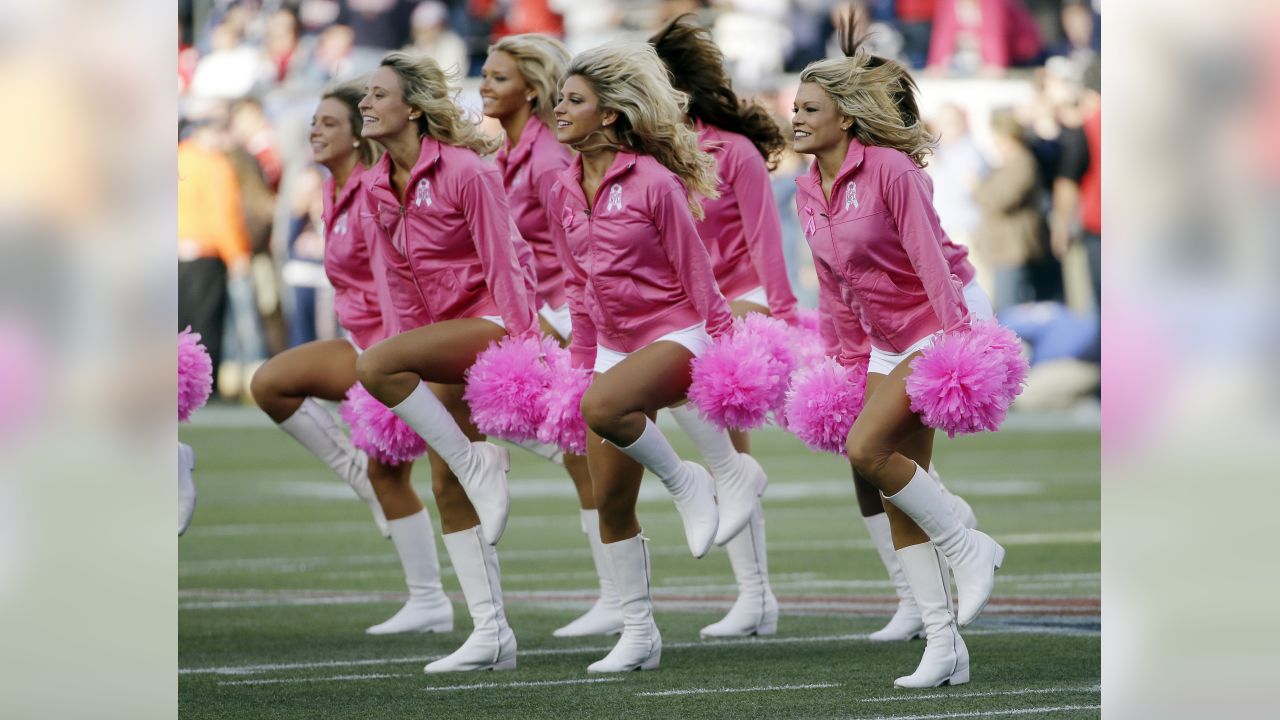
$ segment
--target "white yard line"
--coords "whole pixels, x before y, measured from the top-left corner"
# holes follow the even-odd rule
[[[218,682],[219,686],[252,685],[283,684],[330,681],[366,680],[392,678],[411,677],[411,674],[398,673],[392,674],[343,675],[311,678],[289,678],[222,681]]]
[[[943,691],[925,694],[915,693],[869,698],[864,698],[861,702],[921,701],[933,699],[944,699],[1016,696],[1046,694],[1100,692],[1100,685],[1086,686],[1028,689],[1005,691],[974,692],[960,693]]]
[[[507,683],[483,683],[463,685],[432,687],[422,688],[427,692],[436,692],[462,690],[518,688],[548,686],[593,684],[619,681],[623,678],[613,677],[611,678],[591,678],[545,681],[531,681]]]
[[[1061,712],[1084,710],[1099,710],[1101,705],[1069,705],[1067,706],[1041,707],[1005,710],[977,711],[916,715],[906,715],[878,716],[864,720],[941,720],[951,718],[985,717],[1023,715],[1040,715]]]
[[[817,689],[835,687],[839,687],[839,684],[831,683],[816,684],[765,686],[742,688],[697,688],[663,691],[634,693],[640,697],[660,697],[702,694],[739,693],[746,692],[765,692],[795,690]]]

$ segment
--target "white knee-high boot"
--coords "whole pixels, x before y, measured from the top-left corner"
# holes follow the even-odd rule
[[[195,462],[195,455],[192,447],[182,442],[178,442],[178,535],[182,536],[188,528],[194,513],[197,495],[193,479],[193,473]]]
[[[904,641],[922,637],[924,633],[924,626],[920,610],[915,600],[909,583],[902,569],[894,547],[887,513],[880,513],[863,519],[873,543],[883,563],[898,596],[898,606],[893,616],[885,627],[869,635],[868,639],[873,642]]]
[[[746,527],[768,483],[767,475],[758,462],[748,454],[735,451],[728,433],[705,420],[688,404],[670,409],[678,424],[689,436],[702,454],[715,481],[719,515],[718,527],[714,541],[716,545],[724,545]]]
[[[379,530],[386,537],[391,537],[387,521],[367,474],[368,458],[364,453],[356,449],[329,412],[313,398],[306,398],[291,416],[279,424],[280,428],[333,470],[369,506]]]
[[[419,383],[412,393],[391,410],[422,437],[445,461],[457,477],[479,518],[485,541],[495,546],[504,532],[509,512],[509,492],[507,482],[507,473],[510,464],[507,450],[487,442],[471,442],[457,424],[450,413],[425,383]]]
[[[778,614],[777,600],[769,585],[764,521],[762,508],[757,498],[756,506],[746,527],[729,541],[726,547],[738,586],[738,596],[734,604],[723,619],[700,630],[701,637],[738,637],[754,635],[771,635],[776,633]]]
[[[971,507],[964,498],[951,492],[942,481],[934,464],[930,462],[927,473],[937,482],[940,489],[946,496],[958,518],[965,527],[972,529],[977,529],[978,521]]]
[[[929,542],[896,550],[903,573],[906,577],[922,614],[926,637],[926,647],[921,661],[913,674],[895,679],[894,686],[904,688],[924,688],[968,683],[969,677],[969,657],[966,646],[960,635],[952,610],[946,564],[939,551]]]
[[[917,465],[915,474],[903,489],[893,496],[885,498],[912,519],[944,553],[955,578],[958,595],[958,621],[961,626],[967,625],[977,617],[988,602],[993,589],[995,572],[1003,563],[1005,549],[985,533],[964,527],[935,480],[922,468]]]
[[[433,524],[427,511],[424,509],[410,516],[389,521],[391,536],[401,562],[409,592],[409,598],[405,605],[389,619],[366,629],[367,634],[379,635],[412,632],[450,632],[453,628],[453,607],[443,590]]]
[[[505,617],[500,579],[500,572],[496,550],[484,540],[480,525],[467,530],[443,535],[444,541],[468,606],[474,627],[471,634],[460,648],[450,655],[426,665],[424,671],[428,673],[482,670],[503,670],[516,668],[516,638]]]
[[[583,615],[553,632],[554,637],[574,637],[594,635],[613,635],[622,632],[623,626],[622,612],[606,553],[600,537],[598,510],[593,509],[580,511],[583,532],[587,536],[600,587],[600,596],[593,606]]]
[[[655,474],[663,483],[673,498],[684,525],[688,546],[695,558],[702,558],[710,548],[716,534],[718,519],[714,481],[706,469],[694,462],[681,460],[657,426],[646,417],[645,431],[633,444],[618,449]]]
[[[604,545],[621,602],[624,625],[623,633],[617,644],[605,658],[588,666],[588,672],[617,672],[655,669],[659,665],[661,653],[661,637],[653,617],[652,598],[650,588],[650,570],[647,540],[641,533],[632,538]]]

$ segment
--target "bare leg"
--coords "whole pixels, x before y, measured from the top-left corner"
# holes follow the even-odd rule
[[[445,384],[461,384],[465,382],[464,372],[474,364],[476,356],[491,343],[506,336],[506,330],[493,323],[479,318],[467,318],[431,324],[387,339],[364,352],[357,361],[357,372],[360,380],[371,394],[389,407],[394,407],[410,395],[420,381]]]
[[[341,400],[356,381],[357,352],[349,342],[335,339],[311,342],[285,351],[265,362],[254,375],[251,384],[251,392],[259,407],[277,423],[283,422],[295,413],[307,396],[334,401]]]

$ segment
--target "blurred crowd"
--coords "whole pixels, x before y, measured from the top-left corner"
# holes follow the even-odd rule
[[[1101,215],[1100,0],[641,0],[179,0],[179,321],[217,329],[204,338],[218,364],[218,391],[224,398],[248,400],[248,379],[265,358],[294,345],[339,333],[322,264],[321,170],[310,161],[306,127],[323,86],[371,71],[386,51],[404,48],[427,54],[457,73],[461,103],[480,119],[477,76],[491,42],[507,34],[541,32],[561,37],[573,52],[623,38],[644,40],[673,16],[695,11],[720,44],[740,94],[762,100],[786,129],[799,71],[810,61],[835,55],[833,16],[854,4],[870,25],[872,50],[912,66],[922,91],[922,111],[940,143],[927,168],[935,180],[937,209],[948,234],[968,248],[1002,323],[1015,329],[1031,346],[1034,375],[1018,405],[1021,409],[1074,407],[1093,402],[1098,393]],[[801,303],[816,305],[816,281],[802,233],[794,220],[794,177],[805,170],[807,158],[790,154],[774,174],[789,269]]]

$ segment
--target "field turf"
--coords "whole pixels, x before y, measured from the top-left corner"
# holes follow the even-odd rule
[[[498,718],[825,718],[1098,717],[1100,700],[1100,529],[1099,442],[1096,428],[1017,423],[1000,433],[937,442],[936,464],[949,488],[969,500],[985,529],[1009,549],[994,598],[981,618],[963,632],[971,655],[972,679],[966,686],[920,691],[895,690],[892,680],[914,670],[924,643],[872,644],[865,639],[893,612],[893,592],[858,516],[847,466],[838,457],[813,454],[777,429],[754,434],[754,452],[771,476],[765,503],[771,582],[782,608],[777,636],[714,642],[698,640],[698,628],[719,619],[733,601],[735,587],[726,554],[718,548],[701,561],[690,557],[674,507],[655,477],[646,476],[638,512],[652,548],[655,614],[665,642],[660,670],[622,675],[587,675],[586,665],[608,653],[612,638],[557,639],[550,632],[589,607],[597,588],[569,479],[560,469],[526,452],[512,449],[512,518],[499,548],[508,618],[519,639],[518,669],[499,673],[422,674],[422,665],[457,648],[471,630],[460,590],[439,542],[445,589],[455,601],[455,631],[442,635],[367,636],[363,629],[390,616],[404,600],[403,578],[393,547],[377,533],[366,508],[341,481],[255,412],[234,408],[207,408],[180,435],[196,449],[199,499],[194,522],[179,546],[179,699],[182,718]],[[425,464],[414,474],[438,528]],[[696,457],[678,429],[663,423],[681,455]]]

